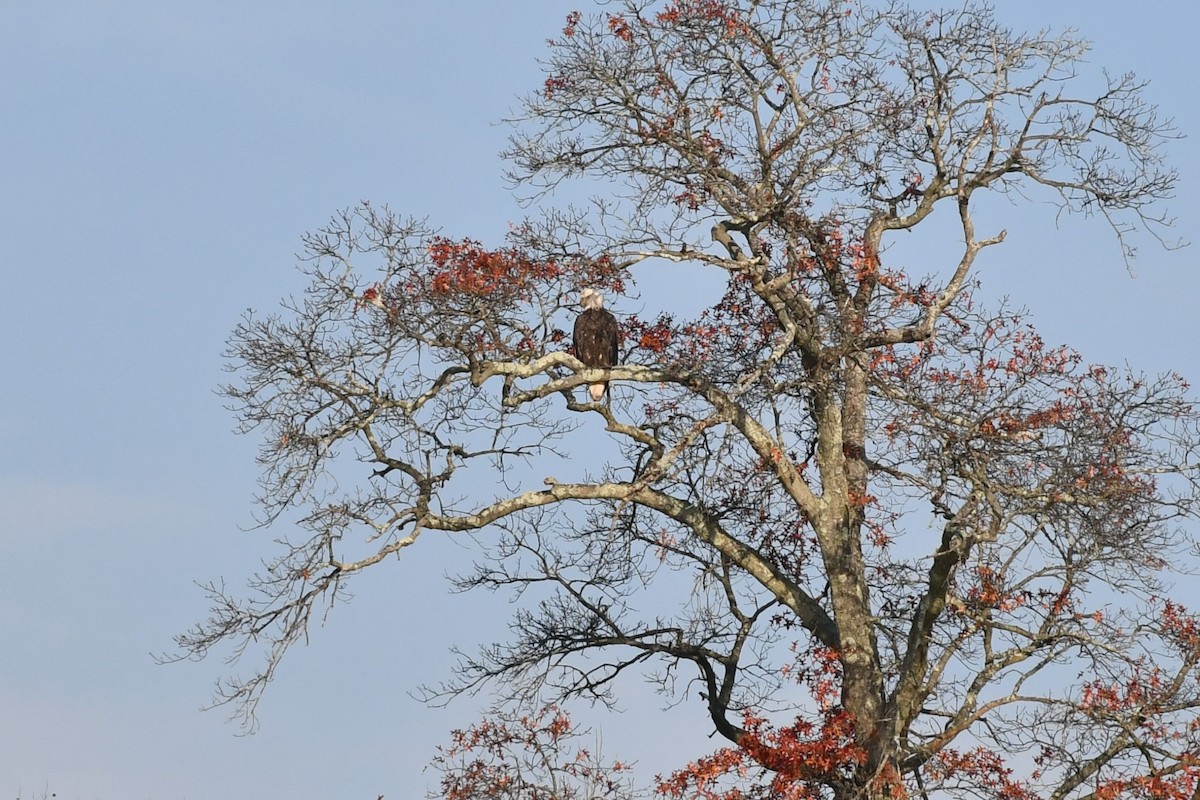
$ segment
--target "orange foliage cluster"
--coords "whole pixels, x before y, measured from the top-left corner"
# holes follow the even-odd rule
[[[811,685],[814,698],[823,712],[828,712],[834,709],[840,698],[842,672],[840,657],[836,650],[815,644],[808,653],[802,657],[805,667],[798,672],[798,677]]]
[[[1172,706],[1177,688],[1173,677],[1156,664],[1142,662],[1134,666],[1128,678],[1121,682],[1106,682],[1099,679],[1088,682],[1083,686],[1079,703],[1080,709],[1094,716],[1103,718],[1114,717],[1133,720],[1141,736],[1147,741],[1159,742],[1188,740],[1192,742],[1194,734],[1183,732],[1168,725],[1161,713],[1165,707]]]
[[[1153,477],[1131,473],[1120,461],[1121,455],[1118,449],[1126,445],[1129,439],[1129,431],[1115,431],[1108,436],[1108,446],[1117,451],[1103,454],[1094,458],[1094,463],[1087,464],[1075,478],[1073,482],[1073,489],[1078,492],[1085,492],[1092,495],[1110,499],[1133,498],[1155,490]],[[1096,421],[1098,426],[1106,423],[1101,413],[1091,415]]]
[[[696,798],[700,800],[740,800],[746,796],[741,788],[730,786],[750,777],[751,770],[758,768],[771,775],[764,785],[770,797],[782,800],[817,800],[825,796],[826,786],[844,784],[865,761],[865,753],[855,742],[855,728],[852,716],[840,706],[842,670],[839,653],[818,645],[797,654],[796,664],[785,671],[798,682],[808,686],[820,709],[816,719],[797,718],[791,725],[774,729],[765,719],[746,712],[743,723],[745,731],[736,748],[725,748],[709,756],[697,760],[665,779],[659,778],[658,793],[670,798]],[[898,782],[894,781],[898,798],[905,796]]]
[[[883,377],[895,377],[905,381],[911,378],[918,369],[926,365],[928,357],[934,350],[929,342],[922,342],[918,347],[918,351],[904,358],[897,357],[894,346],[888,345],[876,351],[869,365],[870,370],[880,372]],[[960,373],[947,369],[926,368],[921,377],[929,383],[949,382],[954,383],[961,381]]]
[[[847,499],[851,506],[858,508],[863,508],[878,502],[878,498],[873,495],[851,489],[847,493]]]
[[[567,715],[556,707],[548,706],[533,714],[484,720],[466,729],[453,731],[451,747],[441,748],[433,763],[444,773],[441,783],[442,796],[449,800],[474,800],[481,797],[557,798],[564,778],[588,787],[590,797],[609,798],[623,796],[621,777],[630,771],[630,765],[619,761],[603,765],[586,749],[570,747],[567,740],[579,737]]]
[[[854,727],[851,715],[842,708],[826,710],[819,728],[807,720],[797,720],[793,725],[771,732],[762,720],[747,720],[748,733],[740,745],[750,758],[775,772],[770,787],[784,797],[805,798],[822,796],[821,785],[841,782],[865,761],[865,754],[854,742]]]
[[[730,38],[748,31],[748,27],[738,11],[729,4],[720,0],[675,0],[656,16],[658,23],[666,25],[676,25],[693,20],[721,22],[724,27],[723,35]]]
[[[788,255],[787,268],[790,273],[794,274],[805,275],[814,271],[817,267],[817,260],[810,255],[802,255],[789,246]]]
[[[569,81],[565,76],[553,75],[545,79],[544,86],[544,96],[549,99],[569,86]]]
[[[1073,408],[1066,405],[1061,401],[1057,401],[1045,408],[1033,412],[1018,422],[1021,430],[1031,430],[1057,426],[1072,419],[1075,412]]]
[[[1060,347],[1047,351],[1040,336],[1029,332],[1017,331],[1013,336],[1014,352],[1004,366],[1004,370],[1010,375],[1025,374],[1032,372],[1040,374],[1065,374],[1080,361],[1078,354],[1066,347]],[[1097,379],[1102,379],[1105,374],[1102,368],[1098,374],[1093,366],[1091,375]]]
[[[354,307],[355,314],[368,306],[374,306],[387,310],[383,298],[383,287],[381,283],[375,283],[365,289],[359,297],[355,298]]]
[[[565,25],[563,29],[564,36],[568,37],[573,37],[575,34],[577,26],[581,18],[581,11],[572,11],[567,16]]]
[[[824,231],[820,239],[821,248],[818,254],[821,268],[828,271],[836,269],[840,263],[844,250],[844,234],[838,227],[832,227]]]
[[[527,258],[514,249],[487,251],[477,242],[470,240],[455,242],[438,237],[429,246],[429,253],[436,269],[432,279],[432,290],[435,295],[463,294],[480,297],[519,295],[530,283],[550,281],[562,276],[564,269],[555,261],[537,261]]]
[[[704,359],[717,355],[741,359],[750,354],[757,354],[762,348],[769,347],[773,338],[779,329],[778,321],[766,307],[751,301],[748,281],[740,277],[733,280],[719,303],[704,312],[699,320],[680,327],[678,346],[682,357],[688,360]]]
[[[979,566],[974,569],[976,576],[977,584],[969,589],[967,595],[972,604],[1005,612],[1010,612],[1026,604],[1029,598],[1026,593],[1014,594],[1005,590],[1003,576],[995,570],[985,566]]]
[[[1001,371],[1009,375],[1022,375],[1043,374],[1047,372],[1064,373],[1067,368],[1067,362],[1078,357],[1066,350],[1057,350],[1044,356],[1037,365],[1031,364],[1031,359],[1025,354],[1015,355],[1003,364],[995,357],[987,358],[972,369],[964,370],[931,367],[922,373],[922,380],[929,383],[961,386],[977,394],[981,394],[995,387],[996,373]],[[898,377],[908,378],[924,361],[917,353],[904,362],[899,362],[890,346],[875,353],[870,366],[874,369],[892,364],[902,364],[901,368],[893,371]],[[1074,411],[1059,400],[1052,406],[1037,412],[1021,427],[1025,429],[1032,427],[1047,427],[1070,418]],[[1065,388],[1062,393],[1068,397],[1074,392]]]
[[[666,115],[659,120],[655,119],[649,120],[638,120],[638,134],[647,140],[655,142],[666,141],[673,137],[677,121],[675,115]]]
[[[711,352],[715,348],[733,332],[728,325],[716,325],[696,323],[690,323],[682,327],[681,333],[686,342],[686,355],[690,359],[707,357]]]
[[[672,337],[670,329],[661,329],[656,327],[647,330],[638,338],[638,345],[642,348],[655,353],[661,353],[665,351],[670,344]]]
[[[1181,605],[1168,600],[1164,604],[1160,617],[1165,635],[1180,648],[1185,658],[1192,660],[1200,660],[1200,620]]]
[[[652,321],[643,321],[632,315],[624,320],[624,332],[640,349],[662,361],[688,365],[711,358],[739,358],[768,346],[779,327],[769,310],[744,300],[741,295],[747,288],[735,282],[720,303],[704,312],[697,321],[678,325],[670,314],[661,314]]]
[[[1094,794],[1095,800],[1194,800],[1197,789],[1200,784],[1200,771],[1194,766],[1179,774],[1169,775],[1143,776],[1127,779],[1119,779],[1108,781],[1097,788]]]
[[[1090,681],[1083,688],[1081,699],[1081,708],[1094,713],[1112,713],[1140,706],[1145,700],[1145,689],[1140,679],[1131,680],[1123,686],[1105,683],[1099,680]]]
[[[873,355],[870,367],[907,380],[921,367],[920,379],[926,383],[959,385],[979,395],[996,388],[998,380],[1008,377],[1027,379],[1037,376],[1071,376],[1081,362],[1081,355],[1066,347],[1047,349],[1040,336],[1028,329],[1009,330],[1021,322],[1016,317],[991,323],[984,332],[983,343],[996,339],[1002,342],[1001,348],[1010,352],[994,355],[980,354],[977,365],[970,369],[936,367],[927,357],[937,354],[935,349],[928,347],[906,359],[899,359],[892,347],[882,348]],[[903,301],[925,306],[933,298],[922,285],[911,291],[903,286],[901,273],[891,273],[880,280],[897,294],[894,304]],[[1060,402],[1053,408],[1042,411],[1035,427],[1052,425],[1049,414],[1063,415],[1074,412]],[[1102,382],[1108,373],[1101,367],[1090,367],[1085,377]],[[1078,390],[1063,386],[1060,392],[1064,397],[1073,397]],[[1075,373],[1075,380],[1082,380],[1085,376]]]
[[[634,38],[633,30],[627,21],[621,15],[609,15],[607,21],[608,27],[611,33],[619,39],[627,43],[631,43]]]
[[[855,277],[859,282],[864,281],[878,273],[880,265],[878,254],[874,252],[863,243],[854,243],[847,249],[852,258],[851,265],[854,271]]]
[[[748,714],[744,724],[747,730],[737,748],[724,748],[709,756],[697,760],[666,778],[658,778],[657,793],[669,798],[705,800],[739,800],[745,797],[743,790],[729,785],[731,778],[742,779],[749,777],[750,770],[757,766],[773,773],[767,785],[771,796],[788,800],[818,800],[825,796],[825,786],[842,782],[865,761],[865,754],[854,742],[854,727],[850,714],[839,708],[825,713],[819,726],[806,720],[798,720],[793,725],[778,729],[769,729],[766,721]]]
[[[637,342],[637,346],[659,356],[666,351],[672,343],[675,331],[673,320],[669,315],[661,315],[652,323],[645,323],[635,317],[627,318],[625,326],[627,334]]]
[[[930,761],[929,768],[931,780],[948,783],[960,783],[978,787],[986,792],[986,796],[1000,800],[1039,800],[1039,796],[1030,790],[1024,782],[1012,779],[1012,771],[998,754],[982,747],[963,752],[948,748],[941,751]]]
[[[687,768],[675,772],[668,778],[658,777],[656,790],[658,794],[670,798],[694,798],[698,800],[741,800],[744,796],[740,789],[723,787],[723,779],[730,775],[746,776],[747,770],[744,752],[734,748],[723,748],[715,753],[692,762]]]

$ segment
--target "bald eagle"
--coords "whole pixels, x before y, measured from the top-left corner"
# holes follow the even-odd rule
[[[603,308],[603,297],[596,289],[588,288],[581,293],[580,302],[584,309],[577,318],[574,326],[573,343],[576,357],[590,368],[609,368],[617,365],[619,329],[616,318],[608,311]],[[589,384],[589,393],[593,401],[600,401],[607,389],[607,382]]]

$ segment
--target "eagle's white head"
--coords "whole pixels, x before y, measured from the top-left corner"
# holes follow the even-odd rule
[[[603,296],[596,290],[590,287],[583,290],[580,297],[580,303],[584,309],[598,309],[603,307]]]

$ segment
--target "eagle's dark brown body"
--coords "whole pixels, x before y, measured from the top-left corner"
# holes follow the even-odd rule
[[[602,308],[600,294],[590,291],[584,293],[583,301],[586,308],[577,317],[574,327],[573,345],[576,357],[588,367],[597,368],[604,368],[616,366],[618,362],[619,327],[614,315]],[[607,383],[589,384],[589,391],[593,401],[598,401],[604,394],[607,388]]]

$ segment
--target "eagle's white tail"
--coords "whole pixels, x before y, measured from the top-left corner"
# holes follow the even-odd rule
[[[606,384],[602,383],[595,383],[593,384],[589,384],[589,393],[593,401],[596,402],[600,401],[606,390]]]

